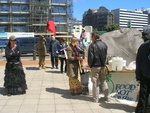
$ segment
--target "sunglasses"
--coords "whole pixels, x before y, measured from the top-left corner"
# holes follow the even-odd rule
[[[15,40],[9,40],[12,41],[17,41]]]

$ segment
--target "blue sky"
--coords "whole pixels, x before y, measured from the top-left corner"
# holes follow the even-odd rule
[[[76,19],[77,17],[77,20],[82,20],[82,17],[83,13],[89,9],[97,9],[101,6],[105,6],[108,10],[111,10],[119,8],[131,10],[133,10],[141,8],[150,8],[150,0],[73,0],[74,2],[74,13],[73,15]]]

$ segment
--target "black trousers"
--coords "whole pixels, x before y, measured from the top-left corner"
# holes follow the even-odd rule
[[[139,98],[137,106],[135,110],[135,113],[145,113],[146,108],[148,103],[148,101],[147,101],[150,90],[150,78],[146,78],[144,77],[140,82],[140,87]]]
[[[61,62],[60,67],[60,71],[63,72],[63,71],[64,61],[65,63],[65,71],[66,73],[66,68],[67,62],[66,58],[61,58],[60,56],[60,64]]]
[[[53,68],[55,64],[56,67],[58,67],[58,56],[51,56],[51,60],[52,66]]]

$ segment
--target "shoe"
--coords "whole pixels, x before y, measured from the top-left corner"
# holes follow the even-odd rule
[[[56,68],[57,69],[58,69],[57,65]]]
[[[54,67],[53,65],[51,69],[54,69]]]
[[[94,104],[95,103],[99,103],[99,100],[97,100],[93,99]]]
[[[39,71],[40,70],[43,68],[39,67]]]
[[[45,69],[45,66],[43,66],[42,69]]]
[[[26,91],[23,91],[22,94],[26,94]]]
[[[9,94],[8,92],[7,96],[11,96],[10,92]]]
[[[83,93],[81,92],[79,93],[77,93],[77,95],[81,95]]]
[[[106,98],[102,97],[99,99],[102,101],[110,102],[110,98]]]

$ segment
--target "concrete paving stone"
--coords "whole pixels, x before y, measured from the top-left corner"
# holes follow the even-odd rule
[[[37,111],[20,111],[17,113],[37,113]]]
[[[33,95],[27,95],[26,94],[25,99],[39,99],[40,98],[40,94],[35,94]]]
[[[28,87],[28,90],[41,90],[41,87],[33,86],[32,87]]]
[[[4,105],[0,105],[0,111],[2,109]]]
[[[22,103],[22,105],[30,105],[30,104],[34,105],[38,105],[39,101],[39,99],[25,99]]]
[[[29,95],[36,95],[36,94],[40,95],[41,91],[39,90],[26,90],[26,94]]]
[[[91,111],[93,111],[93,113],[113,113],[108,109],[101,109],[97,110],[99,109],[95,109]]]
[[[85,111],[81,110],[83,111],[78,110],[80,111],[75,111],[75,113],[83,113],[84,112],[89,113],[93,113],[93,111],[91,110],[83,110]],[[101,113],[100,111],[99,113]]]
[[[18,95],[11,95],[10,97],[8,96],[5,97],[9,97],[9,100],[23,100],[24,99],[26,95],[25,94],[22,94]]]
[[[48,94],[42,94],[40,95],[40,99],[45,99],[48,98],[46,99],[50,98],[54,98],[54,94],[50,93]]]
[[[0,112],[0,113],[7,112],[11,113],[12,112],[18,112],[21,106],[22,105],[7,105],[3,106],[3,107]]]
[[[80,103],[81,104],[77,103],[73,103],[72,106],[74,111],[83,110],[91,110],[88,104],[84,104]]]
[[[93,103],[88,103],[89,107],[92,109],[102,109],[102,108],[100,105],[99,107],[99,103],[95,103],[91,102]]]
[[[5,100],[1,100],[0,98],[0,106],[2,106],[6,104],[8,100],[7,99]]]
[[[45,105],[43,104],[41,105],[42,104],[38,105],[38,111],[42,111],[46,112],[51,111],[55,112],[56,108],[55,110],[55,105]]]
[[[65,104],[71,104],[71,100],[69,99],[63,99],[65,98],[60,99],[56,98],[55,100],[55,104],[62,104],[60,105]]]
[[[75,112],[71,110],[72,111],[66,110],[68,111],[62,110],[64,111],[57,111],[54,113],[75,113]],[[82,113],[83,113],[83,112],[82,111]]]
[[[46,70],[38,70],[36,69],[37,65],[31,65],[33,66],[25,65],[24,68],[26,75],[26,82],[27,80],[28,89],[24,95],[13,95],[9,97],[5,95],[2,95],[5,93],[5,89],[3,86],[4,80],[3,82],[4,74],[4,66],[0,66],[0,113],[65,113],[82,113],[86,111],[86,113],[126,113],[124,112],[129,113],[134,112],[135,107],[137,103],[133,105],[127,105],[114,100],[109,103],[102,102],[98,103],[93,103],[92,100],[92,96],[86,95],[81,95],[71,96],[69,90],[69,86],[68,77],[64,74],[57,73],[60,71],[56,69],[52,70],[49,65]]]
[[[19,111],[20,112],[36,112],[38,108],[38,105],[33,105],[30,104],[26,105],[22,105]]]
[[[40,99],[39,102],[39,106],[41,103],[41,105],[45,104],[43,105],[54,105],[55,103],[54,98],[49,98],[47,99]]]
[[[18,100],[14,99],[16,100],[8,100],[6,104],[5,103],[6,106],[13,105],[21,105],[23,101],[24,100]]]
[[[55,113],[57,112],[51,111],[38,111],[35,113]]]
[[[69,111],[73,110],[72,105],[70,104],[65,104],[59,105],[61,104],[56,104],[56,111]]]

